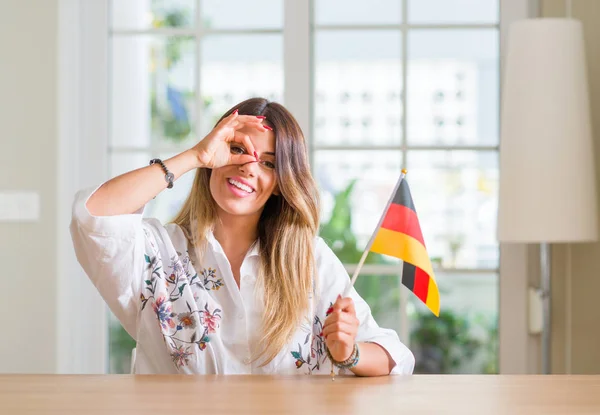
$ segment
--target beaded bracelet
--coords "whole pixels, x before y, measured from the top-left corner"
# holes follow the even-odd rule
[[[335,366],[341,369],[350,369],[354,367],[358,364],[360,355],[359,348],[355,342],[353,350],[350,356],[345,360],[341,362],[336,361],[332,356],[328,348],[326,349],[328,356],[331,360]]]
[[[170,189],[173,187],[174,175],[169,171],[161,159],[155,158],[157,159],[152,159],[149,164],[151,165],[155,164],[159,164],[165,173],[165,180],[167,183],[167,188]]]

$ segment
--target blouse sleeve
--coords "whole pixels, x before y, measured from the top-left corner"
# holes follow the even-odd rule
[[[354,301],[357,317],[360,323],[356,339],[357,342],[372,342],[378,344],[386,350],[396,364],[390,374],[412,374],[414,369],[415,361],[413,354],[400,340],[396,332],[390,329],[381,328],[374,319],[369,306],[353,287],[349,295]],[[316,255],[318,278],[318,289],[320,293],[319,306],[324,309],[328,308],[330,303],[335,302],[337,296],[343,293],[351,281],[342,263],[322,239],[318,238],[316,244]]]
[[[78,261],[115,316],[132,337],[136,339],[136,324],[139,308],[143,277],[146,267],[144,254],[149,234],[147,228],[157,225],[155,219],[142,219],[143,208],[134,214],[128,214],[112,216],[92,216],[86,206],[88,199],[99,188],[78,191],[73,204],[70,231]]]

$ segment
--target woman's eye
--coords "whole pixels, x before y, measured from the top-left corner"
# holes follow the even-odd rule
[[[275,169],[275,166],[273,162],[267,161],[262,161],[261,163],[266,167],[270,169]]]
[[[244,154],[246,152],[244,148],[236,146],[231,146],[230,151],[235,154]]]

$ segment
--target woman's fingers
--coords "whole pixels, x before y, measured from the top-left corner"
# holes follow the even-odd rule
[[[357,330],[359,325],[359,321],[355,314],[345,312],[338,310],[329,315],[324,322],[323,328],[323,332],[330,326],[336,327],[339,325],[348,325],[353,327]]]
[[[228,116],[224,118],[217,124],[215,128],[221,127],[232,126],[236,121],[239,116],[238,112],[237,110],[233,112]]]
[[[202,164],[208,167],[215,168],[228,164],[244,164],[258,161],[256,156],[256,150],[252,141],[248,133],[254,130],[263,133],[268,131],[262,123],[265,118],[251,115],[241,115],[236,112],[234,112],[225,118],[195,147],[199,154],[204,154]]]
[[[327,337],[327,342],[328,344],[333,341],[337,341],[343,343],[347,345],[353,345],[355,341],[355,337],[353,335],[338,331],[330,334]]]
[[[240,115],[232,120],[227,125],[234,129],[239,130],[245,127],[253,128],[260,132],[264,132],[269,129],[262,124],[263,120],[262,118],[258,118],[255,116]]]
[[[226,117],[218,123],[216,127],[225,127],[225,128],[229,127],[234,129],[238,129],[243,128],[244,125],[250,123],[262,123],[262,119],[257,118],[256,116],[244,115],[240,115],[236,112],[233,113]]]
[[[248,155],[252,156],[252,161],[257,161],[254,156],[255,152],[255,147],[251,140],[249,135],[242,133],[238,131],[235,131],[233,137],[232,141],[239,144],[243,147],[245,151]]]
[[[245,164],[253,162],[256,162],[256,158],[253,156],[246,154],[242,154],[236,155],[238,154],[232,154],[230,157],[230,163],[228,164],[234,164],[238,165]]]
[[[353,314],[355,314],[355,308],[354,303],[351,297],[347,297],[343,298],[340,296],[333,305],[333,310],[340,310]]]
[[[353,336],[355,335],[358,327],[348,322],[343,322],[339,321],[341,322],[336,322],[324,327],[322,331],[324,337],[328,338],[329,335],[339,332],[347,334]]]

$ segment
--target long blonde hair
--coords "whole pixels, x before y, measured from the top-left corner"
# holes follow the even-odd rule
[[[264,304],[262,350],[254,359],[263,359],[263,365],[271,362],[289,341],[309,309],[309,295],[313,289],[314,263],[313,246],[319,223],[319,197],[317,188],[309,168],[307,147],[302,131],[294,117],[281,105],[262,98],[252,98],[237,105],[224,114],[221,120],[237,108],[241,115],[262,115],[266,117],[265,122],[274,129],[276,143],[275,172],[280,194],[271,196],[266,203],[258,223],[258,237],[260,248],[259,282],[264,290]],[[206,233],[213,229],[217,218],[216,203],[210,192],[210,169],[200,168],[196,174],[193,187],[181,210],[173,221],[182,228],[195,248],[196,254],[200,261],[207,244]]]

